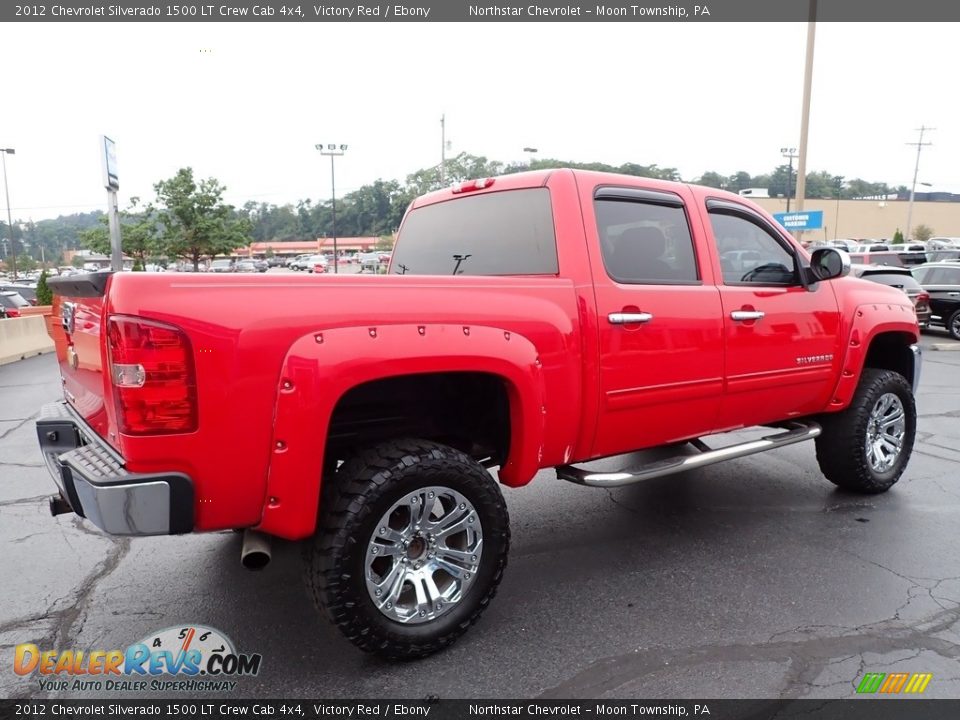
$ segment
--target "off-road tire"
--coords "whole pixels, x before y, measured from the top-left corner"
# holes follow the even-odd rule
[[[815,440],[817,461],[826,478],[843,489],[864,494],[878,494],[886,491],[898,481],[904,470],[912,452],[916,429],[916,407],[910,383],[901,375],[893,371],[865,368],[850,406],[842,412],[821,417],[822,433]],[[883,472],[877,471],[868,460],[866,445],[871,412],[881,398],[891,392],[901,401],[905,418],[905,430],[899,454],[891,467]]]
[[[951,314],[946,323],[946,328],[950,336],[954,339],[960,341],[960,309]]]
[[[498,485],[483,467],[461,451],[437,443],[414,439],[385,442],[344,461],[333,477],[327,477],[317,534],[305,546],[307,584],[315,603],[353,644],[362,650],[393,660],[419,659],[445,648],[467,631],[478,619],[495,594],[506,565],[510,535],[507,508]],[[446,486],[466,497],[474,507],[483,529],[483,551],[472,583],[456,607],[435,619],[418,624],[405,624],[389,618],[374,605],[367,588],[364,563],[368,545],[382,517],[397,500],[421,487]]]

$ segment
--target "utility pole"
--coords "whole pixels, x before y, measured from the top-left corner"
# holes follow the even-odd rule
[[[918,130],[920,134],[917,142],[913,143],[906,143],[917,147],[917,152],[914,175],[909,198],[907,224],[905,240],[909,242],[912,240],[911,234],[912,226],[912,215],[915,192],[915,187],[917,183],[920,155],[922,147],[926,145],[932,145],[932,142],[923,142],[923,137],[925,132],[934,130],[936,129],[922,126]]]
[[[817,8],[817,0],[810,0],[809,9],[803,91],[798,174],[796,186],[797,210],[798,212],[803,210],[805,196],[806,167],[810,106],[811,102],[812,80]]]
[[[446,150],[445,127],[445,114],[442,114],[440,119],[441,131],[441,153],[440,176],[440,183],[441,187],[445,186],[445,158]]]
[[[15,154],[15,149],[11,148],[2,148],[0,151],[0,158],[2,158],[4,184],[6,200],[8,220],[8,229],[10,242],[10,246],[12,251],[12,268],[13,280],[17,279],[16,255],[17,253],[14,239],[10,204],[5,159],[7,154]]]

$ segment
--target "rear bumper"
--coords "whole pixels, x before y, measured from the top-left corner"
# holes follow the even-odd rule
[[[186,474],[175,472],[153,473],[131,473],[124,468],[125,460],[107,445],[63,401],[44,406],[36,426],[40,445],[44,460],[64,499],[78,515],[89,520],[105,532],[116,535],[161,535],[187,533],[193,530],[194,493],[192,480]]]

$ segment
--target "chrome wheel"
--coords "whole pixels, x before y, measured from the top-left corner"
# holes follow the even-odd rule
[[[432,486],[419,489],[402,497],[380,518],[368,542],[364,563],[366,585],[370,598],[379,611],[393,620],[407,625],[431,621],[450,611],[465,597],[476,575],[483,552],[483,535],[479,517],[472,503],[463,495],[447,487]]]
[[[960,312],[955,312],[951,318],[950,325],[948,329],[953,338],[960,338]]]
[[[906,420],[903,404],[898,395],[889,392],[882,395],[876,402],[870,412],[867,423],[865,444],[866,458],[871,468],[878,473],[888,472],[895,464],[900,456],[906,431]]]

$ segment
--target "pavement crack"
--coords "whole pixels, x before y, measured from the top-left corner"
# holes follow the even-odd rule
[[[43,495],[4,501],[0,501],[0,507],[12,506],[24,504],[31,504],[46,500],[50,497],[50,493]]]
[[[13,419],[14,422],[19,420],[18,424],[0,434],[0,440],[6,439],[6,437],[37,417],[38,417],[39,413],[38,413],[24,419]]]

